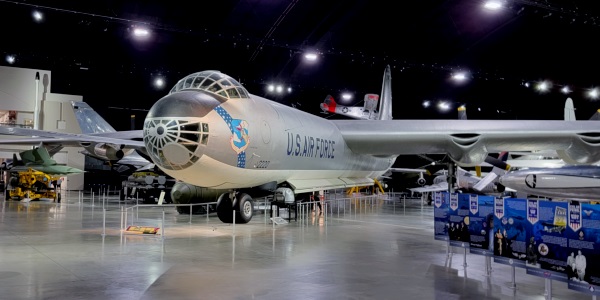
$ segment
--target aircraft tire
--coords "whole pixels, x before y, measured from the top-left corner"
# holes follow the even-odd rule
[[[217,215],[222,222],[225,223],[233,223],[233,208],[232,201],[229,197],[229,193],[225,193],[220,195],[217,201]]]
[[[234,204],[234,208],[236,212],[236,220],[235,218],[236,223],[244,224],[249,222],[252,218],[253,214],[253,205],[251,196],[247,194],[243,193],[236,194],[236,200]]]

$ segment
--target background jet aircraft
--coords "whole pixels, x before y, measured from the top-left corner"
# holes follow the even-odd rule
[[[48,151],[51,156],[66,146],[80,147],[84,148],[84,154],[103,160],[114,162],[118,161],[135,150],[143,152],[145,149],[142,139],[142,134],[141,130],[122,131],[117,131],[102,118],[85,102],[73,101],[71,103],[82,132],[81,134],[50,131],[6,126],[0,126],[0,135],[5,135],[18,136],[18,138],[10,139],[8,138],[0,139],[0,144],[9,145],[43,145]]]
[[[363,119],[367,120],[369,119],[373,120],[378,118],[377,109],[379,99],[379,95],[375,94],[366,94],[364,97],[364,107],[352,106],[346,106],[337,104],[333,97],[329,95],[325,98],[324,102],[320,104],[321,110],[325,113],[333,113],[344,116],[356,119]]]
[[[40,145],[47,149],[49,154],[53,155],[65,146],[82,147],[82,154],[113,164],[118,163],[121,167],[126,166],[130,169],[135,169],[152,163],[149,158],[142,155],[145,149],[142,139],[142,134],[141,130],[122,131],[118,132],[85,102],[77,101],[72,101],[71,105],[82,132],[81,134],[48,131],[6,126],[0,126],[0,135],[19,136],[15,138],[0,139],[0,144],[11,145]]]
[[[47,150],[43,147],[39,147],[31,150],[26,150],[19,153],[20,159],[17,156],[17,154],[13,154],[13,159],[11,165],[6,168],[11,172],[25,171],[29,169],[32,169],[52,175],[68,175],[81,173],[85,171],[75,168],[58,164],[55,160],[51,158]]]
[[[237,222],[248,222],[252,216],[252,198],[262,194],[277,193],[288,203],[294,203],[294,195],[319,190],[373,184],[373,179],[385,174],[400,154],[446,154],[456,163],[463,166],[474,166],[483,163],[489,152],[546,150],[561,150],[563,155],[582,164],[600,161],[600,122],[590,121],[580,122],[546,121],[432,120],[391,120],[391,75],[389,66],[385,71],[377,120],[327,120],[251,94],[237,80],[217,71],[206,71],[191,74],[180,80],[166,96],[156,102],[147,114],[144,127],[144,141],[151,159],[169,175],[189,184],[223,191],[218,198],[217,213],[222,222],[233,222],[232,208]]]
[[[560,199],[589,201],[590,200],[600,200],[600,167],[587,165],[585,166],[566,166],[555,168],[526,168],[514,171],[510,171],[499,178],[499,183],[505,186],[516,190],[521,193]]]

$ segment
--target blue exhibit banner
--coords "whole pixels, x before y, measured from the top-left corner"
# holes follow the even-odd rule
[[[568,205],[568,225],[566,231],[566,235],[568,239],[568,255],[566,259],[567,269],[567,275],[569,279],[567,288],[594,295],[600,295],[600,205],[575,201],[570,201]]]
[[[567,267],[566,261],[568,252],[566,232],[568,203],[545,200],[527,199],[527,223],[532,226],[528,234],[526,256],[526,273],[532,275],[567,282],[568,280],[566,273]]]
[[[452,193],[450,196],[450,202],[448,214],[449,218],[449,226],[448,233],[450,244],[451,246],[469,248],[469,231],[468,226],[470,222],[469,217],[469,206],[470,194],[458,193]]]
[[[439,192],[435,192],[433,196],[434,212],[434,239],[447,241],[448,239],[449,220],[448,213],[448,199],[449,201],[448,193]]]
[[[469,223],[470,245],[469,249],[470,253],[488,256],[493,256],[494,214],[494,197],[492,196],[471,194],[469,200]]]
[[[531,232],[531,224],[528,222],[526,214],[526,199],[512,198],[496,198],[494,205],[494,262],[520,267],[525,267],[526,252],[527,246],[527,232]]]

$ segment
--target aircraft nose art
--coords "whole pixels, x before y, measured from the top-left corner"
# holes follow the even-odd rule
[[[203,117],[222,103],[211,95],[200,91],[183,91],[170,94],[157,101],[150,110],[145,120],[143,133],[145,146],[154,163],[163,168],[173,170],[183,170],[197,162],[203,154],[209,138],[210,124]]]

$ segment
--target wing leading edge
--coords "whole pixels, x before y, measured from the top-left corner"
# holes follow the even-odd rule
[[[560,120],[530,120],[524,121],[506,120],[349,120],[331,120],[340,131],[346,143],[353,152],[361,154],[381,155],[443,154],[447,154],[461,166],[473,166],[483,163],[488,153],[510,151],[556,150],[564,156],[580,164],[588,164],[600,161],[600,121],[577,121],[567,122]]]

